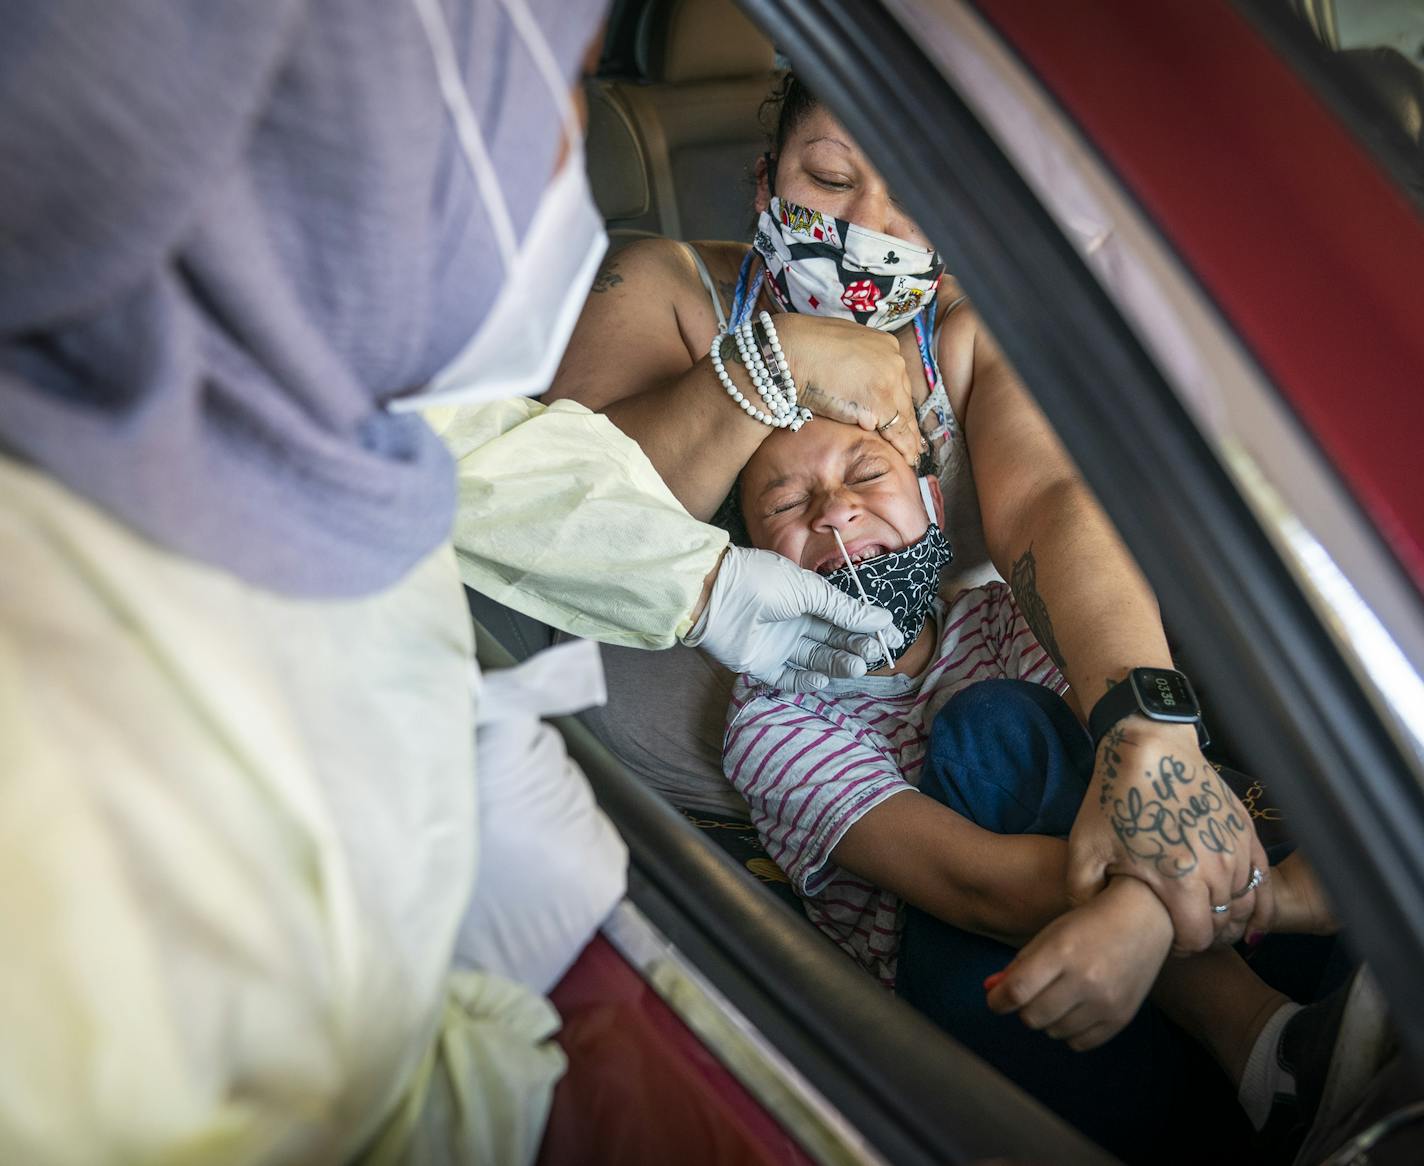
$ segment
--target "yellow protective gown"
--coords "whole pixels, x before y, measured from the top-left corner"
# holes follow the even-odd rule
[[[604,416],[566,399],[548,406],[524,399],[466,408],[432,410],[426,415],[457,460],[460,493],[453,539],[465,584],[512,608],[565,631],[614,644],[646,648],[666,648],[687,632],[705,580],[729,542],[726,532],[693,519],[670,492],[643,451]]]
[[[277,597],[155,547],[41,474],[0,457],[0,935],[0,1161],[204,1163],[347,1160],[519,1163],[532,1160],[563,1059],[549,1039],[558,1022],[548,1004],[517,984],[450,966],[454,932],[470,896],[477,855],[468,623],[449,548],[433,553],[392,590],[365,599],[322,603]],[[549,409],[523,401],[459,411],[444,420],[461,472],[459,572],[498,598],[559,626],[623,643],[662,646],[683,630],[726,536],[688,517],[635,446],[605,419],[566,402]]]

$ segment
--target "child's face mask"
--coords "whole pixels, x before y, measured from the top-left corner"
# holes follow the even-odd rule
[[[870,602],[890,610],[895,626],[904,636],[902,647],[892,652],[892,663],[899,660],[920,635],[929,617],[934,599],[938,592],[941,572],[953,559],[952,549],[937,523],[926,480],[921,477],[920,488],[930,523],[925,535],[905,548],[860,563],[853,568],[848,563],[824,576],[831,585],[857,599],[861,596],[855,580],[856,573]]]
[[[759,220],[754,246],[765,261],[770,292],[784,310],[843,318],[884,331],[896,331],[933,300],[944,265],[936,251],[773,197]]]

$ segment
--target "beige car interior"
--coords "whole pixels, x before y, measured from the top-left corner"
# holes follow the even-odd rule
[[[589,126],[587,157],[593,194],[617,245],[646,232],[681,239],[737,239],[747,237],[752,220],[753,162],[767,148],[758,113],[777,79],[774,46],[730,0],[675,0],[649,4],[638,17],[630,75],[602,76],[587,83]]]

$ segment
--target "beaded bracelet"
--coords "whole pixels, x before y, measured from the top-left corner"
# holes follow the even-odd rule
[[[769,370],[763,359],[751,321],[747,321],[732,331],[743,362],[756,389],[765,403],[768,410],[779,422],[785,419],[792,410],[791,405],[777,387]]]
[[[727,393],[741,409],[756,420],[768,425],[776,426],[776,419],[758,409],[743,395],[726,369],[721,352],[722,343],[729,337],[726,332],[714,337],[709,354],[712,364],[717,375]]]
[[[758,337],[765,364],[778,390],[791,405],[795,406],[797,398],[797,389],[779,340],[773,320],[769,313],[762,311],[759,317]]]
[[[756,355],[758,370],[766,387],[763,391],[763,396],[770,394],[775,403],[776,410],[780,415],[788,412],[792,406],[774,367],[774,356],[759,322],[753,319],[746,322],[744,334],[751,349]]]
[[[771,374],[757,352],[751,360],[753,351],[738,330],[730,330],[713,338],[709,354],[714,370],[727,393],[741,409],[756,420],[771,427],[799,430],[810,416],[809,410],[796,408],[790,405],[772,383]],[[736,342],[740,354],[764,400],[774,410],[771,414],[755,406],[740,390],[726,369],[722,353],[722,345],[729,337]],[[772,404],[774,398],[783,408],[777,412]]]
[[[759,313],[758,322],[769,352],[764,360],[764,365],[777,391],[787,403],[789,413],[796,419],[789,426],[797,431],[813,415],[809,409],[796,406],[798,391],[789,367],[789,363],[782,349],[772,316],[764,310]]]

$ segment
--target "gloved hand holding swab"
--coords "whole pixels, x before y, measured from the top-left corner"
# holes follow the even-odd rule
[[[878,650],[883,653],[885,644],[904,642],[887,609],[861,600],[775,552],[732,545],[725,552],[701,617],[683,638],[684,644],[699,646],[730,669],[786,691],[807,692],[823,688],[833,679],[863,676]]]

